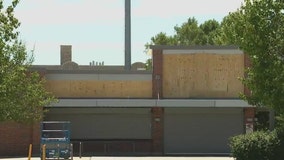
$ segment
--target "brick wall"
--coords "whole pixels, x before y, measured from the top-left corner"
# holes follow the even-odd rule
[[[152,110],[152,154],[157,155],[162,155],[163,153],[163,119],[164,109],[160,107],[153,107]],[[163,98],[163,86],[162,88],[163,82],[163,54],[161,49],[153,49],[152,60],[153,60],[152,89],[152,98],[158,99]]]
[[[164,109],[160,107],[153,107],[152,110],[152,153],[158,155],[162,155],[163,153],[163,121]]]
[[[33,154],[38,154],[39,152],[39,148],[38,150],[39,144],[39,125],[29,125],[21,124],[13,122],[0,122],[0,157],[13,156],[27,156],[28,154],[29,144],[33,144]]]
[[[65,64],[64,63],[72,61],[72,46],[70,45],[61,45],[60,47],[61,61],[61,65]]]
[[[254,129],[255,112],[255,108],[253,107],[246,107],[248,108],[244,108],[244,123],[246,124],[244,124],[246,128],[246,133],[249,133],[253,131]]]
[[[163,97],[162,92],[163,94],[162,86],[163,82],[162,77],[163,79],[163,57],[162,50],[156,49],[154,49],[153,52],[152,56],[153,63],[152,86],[152,97],[155,98],[161,98]]]
[[[33,145],[33,153],[34,155],[38,155],[40,152],[40,125],[39,123],[35,123],[34,125],[33,123],[32,130],[32,134],[31,141]]]

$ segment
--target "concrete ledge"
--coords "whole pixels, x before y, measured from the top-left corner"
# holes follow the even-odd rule
[[[58,103],[54,103],[49,106],[51,107],[96,107],[97,105],[97,100],[93,99],[59,99]]]
[[[237,107],[250,106],[248,103],[242,100],[215,100],[215,107]]]
[[[234,99],[228,100],[230,99],[209,99],[211,100],[203,99],[165,99],[161,100],[153,99],[59,99],[59,103],[54,103],[46,107],[131,107],[135,108],[148,107],[156,107],[154,106],[161,107],[253,107],[246,102],[242,100]]]
[[[110,81],[123,80],[128,81],[126,80],[144,81],[151,81],[152,79],[152,74],[47,74],[46,77],[47,80],[91,80],[106,81]]]
[[[97,100],[97,106],[102,107],[152,107],[156,105],[156,104],[155,100],[151,100],[135,99],[118,99],[110,100],[104,99],[106,100]]]
[[[214,104],[214,100],[157,100],[157,106],[164,107],[213,107],[215,103]]]

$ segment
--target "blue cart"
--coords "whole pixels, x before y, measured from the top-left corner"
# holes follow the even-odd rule
[[[47,159],[73,159],[73,147],[70,141],[70,131],[71,125],[69,121],[45,121],[41,122],[41,136],[40,140],[41,146],[41,158],[45,157]],[[45,156],[42,155],[45,154]]]

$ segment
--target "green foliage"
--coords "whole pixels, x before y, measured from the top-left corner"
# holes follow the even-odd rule
[[[218,44],[215,40],[215,39],[218,35],[219,34],[218,30],[220,29],[220,23],[215,20],[207,20],[209,21],[205,21],[202,25],[201,23],[200,27],[204,34],[202,35],[204,36],[206,41],[205,40],[204,44],[214,45]]]
[[[243,82],[251,91],[251,96],[243,96],[250,104],[258,106],[265,106],[273,108],[278,115],[284,113],[284,35],[284,4],[282,0],[246,0],[243,6],[237,11],[231,14],[225,18],[222,24],[222,35],[220,39],[224,39],[223,43],[231,43],[236,44],[247,54],[248,54],[252,64],[247,70],[246,76]]]
[[[257,122],[256,120],[254,127],[254,130],[259,131],[265,131],[269,130],[269,111],[257,111],[255,115],[255,118],[257,118]]]
[[[284,159],[284,158],[281,152],[278,152],[283,148],[281,144],[282,142],[283,144],[283,138],[281,138],[279,133],[275,131],[271,132],[267,131],[258,131],[249,134],[239,135],[231,138],[230,141],[230,145],[233,157],[234,157],[238,160],[280,160]]]
[[[146,67],[146,70],[151,70],[152,68],[152,58],[151,60],[150,58],[146,60],[146,65],[145,63]]]
[[[177,25],[174,27],[175,33],[174,35],[170,36],[165,33],[161,32],[151,38],[151,42],[150,43],[146,43],[145,47],[146,49],[146,53],[148,50],[150,45],[210,45],[217,44],[216,38],[220,27],[220,23],[215,20],[209,20],[204,22],[203,24],[199,25],[198,24],[197,20],[193,17],[191,18],[190,18],[180,26]],[[147,61],[145,65],[151,66],[149,62],[151,61]]]
[[[53,96],[49,93],[45,91],[44,85],[44,81],[37,72],[31,72],[29,69],[33,59],[31,56],[29,59],[25,45],[21,43],[18,39],[18,34],[17,29],[20,24],[14,16],[13,12],[19,1],[18,0],[14,0],[11,5],[4,9],[3,3],[4,2],[0,1],[0,47],[0,105],[0,121],[34,122],[41,119],[43,115],[43,110],[42,106],[48,105],[50,103],[54,101]]]
[[[279,146],[276,148],[275,153],[275,160],[283,160],[284,158],[284,151],[283,153],[284,147],[284,127],[282,126],[283,127],[278,127],[275,131],[277,134],[277,136],[280,142]]]
[[[197,20],[193,17],[194,18],[190,18],[180,26],[177,25],[174,27],[175,33],[173,36],[169,36],[165,33],[161,32],[151,38],[151,42],[146,44],[146,49],[151,45],[210,45],[215,44],[214,40],[217,35],[217,32],[220,27],[220,23],[215,20],[209,20],[204,22],[203,24],[199,25],[198,24]]]
[[[197,45],[206,43],[205,36],[204,38],[204,33],[202,30],[198,25],[198,23],[196,19],[194,18],[189,18],[187,22],[184,23],[180,26],[176,26],[174,27],[176,34],[175,36],[179,45]]]
[[[0,42],[0,46],[1,52],[3,48],[7,47],[6,44],[7,43],[11,42],[9,41],[13,41],[17,38],[18,34],[18,32],[14,30],[19,27],[20,23],[19,22],[14,16],[14,9],[17,5],[19,2],[19,0],[14,0],[11,5],[4,9],[3,1],[1,0],[0,3],[0,23],[1,21],[0,34],[1,39]]]

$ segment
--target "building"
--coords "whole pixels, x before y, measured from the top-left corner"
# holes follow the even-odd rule
[[[97,65],[93,62],[85,66],[79,65],[72,61],[72,55],[71,46],[62,45],[61,50],[61,64],[54,66],[33,66],[33,69],[41,73],[47,79],[46,88],[58,98],[59,102],[46,107],[49,111],[45,116],[44,120],[67,120],[72,122],[71,136],[74,146],[74,150],[77,154],[81,145],[83,154],[102,155],[164,155],[197,154],[230,154],[228,139],[232,136],[248,132],[253,129],[253,123],[256,110],[238,97],[240,93],[249,93],[238,78],[244,76],[244,69],[248,64],[245,54],[235,46],[151,46],[153,59],[153,71],[146,71],[141,69],[141,63],[132,64],[132,70],[124,70],[124,66],[113,66]],[[38,125],[26,126],[10,122],[0,124],[0,134],[4,143],[0,147],[0,156],[26,154],[30,142],[39,149],[39,132]],[[11,132],[16,135],[22,134],[22,139],[11,140]],[[12,145],[15,149],[9,150]]]

